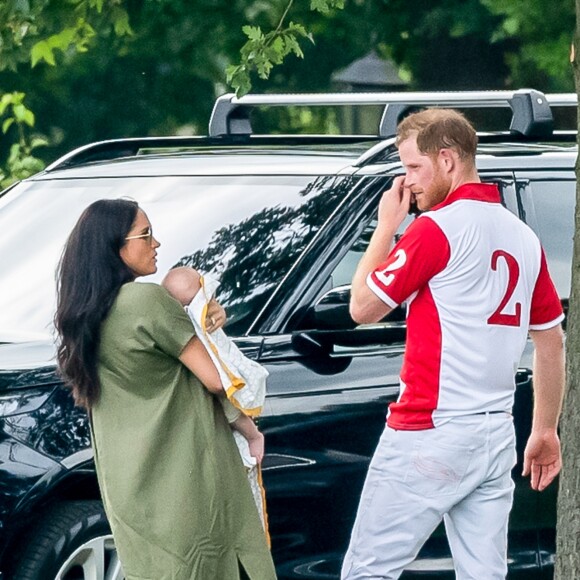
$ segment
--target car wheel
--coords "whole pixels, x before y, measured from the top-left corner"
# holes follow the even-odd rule
[[[110,528],[101,503],[97,501],[58,502],[43,513],[41,523],[26,536],[30,537],[18,562],[12,580],[125,580],[116,552]]]

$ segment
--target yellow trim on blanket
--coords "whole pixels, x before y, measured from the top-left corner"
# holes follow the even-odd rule
[[[257,479],[260,492],[262,500],[262,506],[264,529],[265,533],[267,542],[269,548],[271,548],[271,540],[269,532],[268,518],[266,504],[266,496],[262,478],[262,473],[261,466],[257,464]]]
[[[235,407],[246,414],[251,417],[258,417],[262,413],[263,407],[261,406],[253,408],[247,408],[243,407],[239,401],[232,396],[231,397],[229,392],[226,392],[226,396]]]
[[[208,341],[210,347],[213,353],[218,360],[223,371],[225,372],[232,384],[229,388],[234,388],[238,390],[244,387],[246,383],[243,379],[234,374],[226,365],[226,364],[222,359],[210,336],[210,333],[207,332],[206,324],[208,304],[207,302],[203,307],[202,312],[202,318],[201,323],[202,329]],[[203,276],[200,276],[200,283],[203,289],[205,288]]]
[[[219,362],[222,369],[232,384],[227,389],[224,387],[227,397],[234,406],[246,414],[251,417],[258,417],[262,412],[263,407],[249,408],[243,407],[234,397],[237,391],[246,386],[246,382],[231,371],[221,357],[209,334],[206,329],[206,323],[208,304],[206,303],[202,310],[202,328],[212,352]],[[205,288],[203,275],[200,279],[201,288]]]

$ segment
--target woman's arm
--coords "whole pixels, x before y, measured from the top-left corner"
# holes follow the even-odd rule
[[[224,389],[218,372],[205,347],[198,338],[194,336],[187,344],[181,352],[179,359],[201,382],[211,393],[218,395],[224,395]]]

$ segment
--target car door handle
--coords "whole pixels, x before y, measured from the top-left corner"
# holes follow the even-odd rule
[[[516,373],[515,378],[516,386],[521,385],[530,381],[532,377],[533,373],[532,373],[531,369],[519,369]]]

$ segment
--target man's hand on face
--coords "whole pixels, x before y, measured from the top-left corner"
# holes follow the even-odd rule
[[[404,176],[398,176],[393,181],[391,188],[383,193],[380,203],[379,202],[378,217],[379,227],[383,227],[388,228],[394,234],[407,216],[408,215],[412,199],[411,190],[404,185],[405,180]]]

